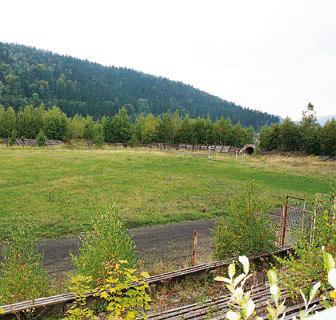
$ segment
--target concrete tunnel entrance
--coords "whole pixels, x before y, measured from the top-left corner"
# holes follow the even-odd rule
[[[254,153],[254,148],[252,147],[248,147],[245,149],[245,153],[249,155],[250,155]]]
[[[247,144],[249,145],[245,145],[241,151],[242,152],[249,155],[253,154],[255,151],[256,146],[252,144]]]

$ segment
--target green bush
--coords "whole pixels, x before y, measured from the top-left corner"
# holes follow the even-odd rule
[[[325,124],[321,131],[321,148],[322,154],[326,155],[330,155],[336,157],[336,119],[332,119]]]
[[[253,275],[249,273],[250,268],[249,259],[245,256],[239,256],[238,260],[241,264],[240,268],[244,271],[236,276],[236,266],[234,261],[228,266],[228,277],[218,276],[214,280],[224,283],[230,295],[230,298],[228,304],[229,310],[226,314],[225,319],[236,320],[260,320],[264,319],[273,320],[283,320],[286,316],[287,308],[285,304],[286,299],[283,300],[282,291],[279,285],[278,277],[277,273],[274,269],[268,270],[267,275],[269,286],[270,299],[268,299],[267,304],[262,307],[264,308],[257,308],[250,291],[246,291],[246,282]],[[308,319],[308,316],[312,314],[318,305],[312,303],[317,295],[321,285],[320,280],[308,289],[309,295],[305,295],[301,289],[299,291],[302,297],[303,305],[299,313],[299,320],[300,319]],[[336,286],[334,274],[336,273],[336,269],[334,268],[335,262],[332,256],[326,256],[327,263],[326,264],[331,279],[330,284],[335,290]],[[298,318],[294,316],[291,320],[296,320]],[[258,316],[259,312],[263,317]]]
[[[4,304],[33,299],[44,296],[49,294],[49,281],[48,276],[43,267],[42,257],[41,253],[37,250],[36,241],[33,235],[31,228],[26,226],[22,223],[19,223],[10,233],[9,238],[5,241],[3,249],[3,260],[1,264],[0,286],[1,298],[1,303]]]
[[[260,196],[253,182],[245,186],[240,192],[236,192],[231,198],[225,211],[225,216],[220,217],[215,226],[213,239],[214,245],[214,255],[216,259],[223,259],[244,253],[249,255],[274,250],[275,248],[276,233],[268,217],[263,214],[266,204]]]
[[[96,290],[96,295],[107,302],[106,311],[107,309],[107,319],[111,320],[118,319],[125,319],[129,320],[142,319],[146,319],[145,311],[151,309],[149,304],[151,300],[149,294],[147,293],[149,286],[144,280],[149,277],[149,274],[145,272],[141,272],[139,276],[136,272],[136,269],[129,267],[127,261],[120,260],[116,263],[108,263],[106,266],[106,270],[108,277],[102,281],[102,283]],[[136,287],[133,283],[137,283]]]
[[[40,130],[36,137],[36,142],[37,146],[45,146],[47,142],[48,138],[47,137],[43,131],[44,130]]]
[[[87,307],[86,295],[90,290],[90,286],[92,282],[92,278],[89,276],[83,276],[79,275],[71,278],[70,280],[69,291],[75,296],[74,301],[68,310],[66,311],[64,320],[85,320],[96,319],[91,309]]]
[[[65,113],[59,108],[55,106],[54,106],[47,111],[44,116],[44,123],[43,127],[44,131],[49,138],[52,139],[61,140],[65,140],[67,136],[67,131],[68,121],[69,121]]]
[[[134,251],[135,245],[115,207],[113,206],[106,211],[101,213],[94,221],[91,230],[87,232],[82,241],[79,252],[79,256],[72,255],[72,260],[78,274],[86,276],[91,276],[95,285],[99,279],[103,278],[104,280],[108,275],[105,266],[107,262],[116,262],[119,260],[127,260],[132,268],[136,262],[135,249]]]
[[[8,144],[11,146],[13,146],[17,138],[17,132],[14,128],[14,130],[12,130],[9,136],[8,140]]]

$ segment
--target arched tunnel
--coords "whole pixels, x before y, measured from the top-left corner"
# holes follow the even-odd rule
[[[254,152],[254,148],[252,147],[249,147],[245,148],[245,153],[249,155],[253,154]]]
[[[255,151],[256,146],[252,144],[247,144],[249,145],[245,145],[241,151],[242,152],[249,155],[253,154]]]

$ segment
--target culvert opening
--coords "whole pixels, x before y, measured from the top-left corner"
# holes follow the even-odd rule
[[[254,152],[254,148],[252,147],[246,147],[245,149],[245,153],[249,155],[253,154]]]

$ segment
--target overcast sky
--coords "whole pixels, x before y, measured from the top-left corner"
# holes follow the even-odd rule
[[[91,60],[106,65],[122,66],[184,82],[243,106],[297,119],[309,101],[315,105],[318,116],[336,113],[336,0],[202,0],[111,0],[107,1],[61,0],[0,0],[0,41],[19,43]]]

